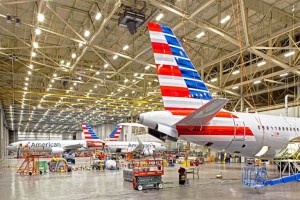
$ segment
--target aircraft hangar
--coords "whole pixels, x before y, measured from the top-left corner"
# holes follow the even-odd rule
[[[300,118],[300,51],[299,47],[300,33],[300,0],[67,0],[0,0],[0,199],[126,199],[141,199],[140,192],[145,198],[172,199],[194,199],[198,198],[217,199],[298,199],[300,186],[296,181],[300,181]],[[126,172],[131,173],[126,182]]]

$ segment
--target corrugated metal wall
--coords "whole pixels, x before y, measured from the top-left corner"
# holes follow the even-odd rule
[[[1,103],[0,106],[0,162],[7,154],[6,146],[7,147],[9,143],[9,137],[8,130],[4,125],[4,120],[5,122],[4,116],[4,114]]]

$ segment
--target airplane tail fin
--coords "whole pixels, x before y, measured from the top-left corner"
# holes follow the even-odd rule
[[[157,70],[165,110],[190,110],[194,111],[206,103],[213,99],[205,84],[200,77],[197,71],[171,29],[167,26],[151,22],[148,22],[148,26]]]
[[[115,129],[111,132],[109,136],[106,140],[112,141],[116,141],[118,140],[122,130],[123,126],[121,125],[117,125]]]
[[[82,127],[85,140],[99,140],[99,137],[97,135],[92,129],[87,122],[82,122]]]

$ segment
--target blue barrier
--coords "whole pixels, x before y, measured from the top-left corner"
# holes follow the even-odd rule
[[[294,181],[300,182],[300,173],[276,179],[267,180],[267,172],[265,167],[246,166],[243,168],[242,179],[242,183],[245,185],[256,189],[263,188],[268,185],[274,186],[275,185],[287,183],[292,182],[296,182]]]

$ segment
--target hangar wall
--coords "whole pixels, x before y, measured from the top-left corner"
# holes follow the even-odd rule
[[[8,130],[5,125],[5,121],[4,114],[1,103],[0,104],[0,162],[7,154],[6,147],[8,146],[9,142],[9,135]]]
[[[50,133],[32,132],[17,132],[18,141],[31,140],[72,140],[73,138],[73,134],[65,133]]]
[[[268,111],[260,112],[261,114],[272,115],[281,116],[279,115],[285,116],[285,108],[280,109],[272,110]],[[300,106],[295,106],[297,107],[289,107],[288,110],[288,116],[291,117],[300,117]]]

